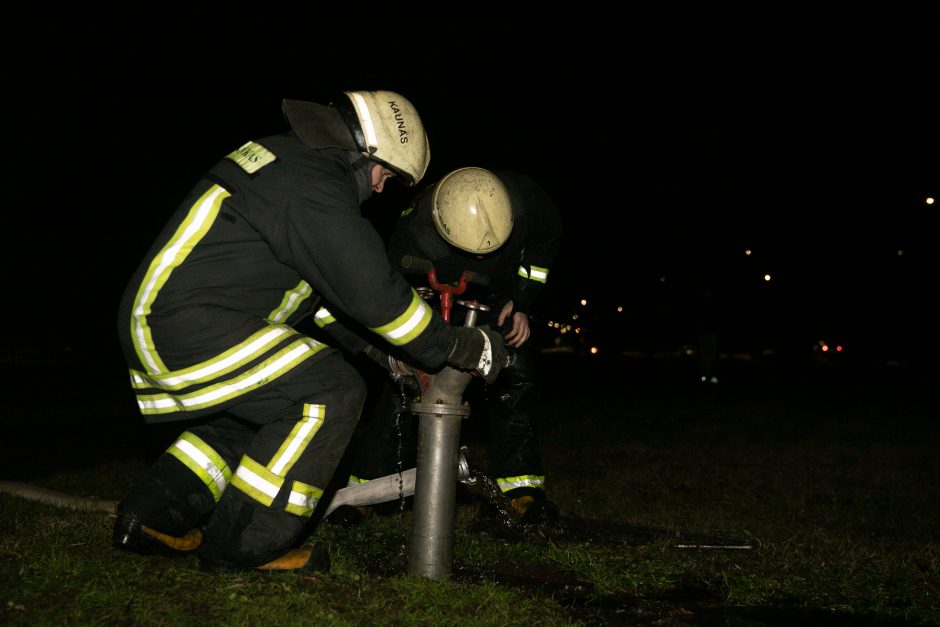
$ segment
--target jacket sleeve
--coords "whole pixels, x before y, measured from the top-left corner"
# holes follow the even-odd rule
[[[428,368],[443,366],[454,345],[454,330],[425,303],[401,275],[390,266],[382,239],[369,221],[361,215],[353,186],[340,176],[306,185],[301,181],[296,189],[304,190],[286,210],[276,234],[278,241],[277,250],[283,262],[295,268],[314,290],[349,317],[398,349],[412,363]]]
[[[523,187],[526,216],[526,237],[517,278],[510,290],[510,295],[514,304],[514,310],[529,314],[548,281],[551,268],[559,251],[562,234],[562,220],[556,205],[546,190],[530,180]]]

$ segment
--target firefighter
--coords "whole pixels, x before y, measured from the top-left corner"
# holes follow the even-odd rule
[[[185,430],[119,504],[112,539],[117,548],[144,554],[197,555],[204,570],[322,570],[328,568],[327,555],[304,543],[312,516],[350,440],[365,402],[366,387],[359,373],[335,347],[300,332],[297,326],[323,304],[368,329],[375,342],[394,346],[408,362],[432,372],[449,365],[494,380],[507,351],[497,332],[452,326],[433,310],[389,263],[382,239],[358,208],[373,192],[381,192],[389,178],[413,187],[425,175],[430,156],[426,134],[417,111],[405,97],[390,91],[347,91],[329,105],[297,100],[282,101],[288,132],[247,142],[216,163],[196,184],[164,227],[127,285],[119,308],[118,331],[137,402],[146,422],[187,421]],[[385,365],[388,357],[356,333],[334,334],[345,351],[364,352]]]
[[[544,288],[560,244],[562,229],[560,214],[547,191],[527,175],[518,172],[471,167],[455,170],[418,195],[393,227],[388,246],[390,261],[396,266],[407,255],[432,261],[438,283],[457,285],[464,270],[487,276],[488,284],[483,287],[468,283],[467,290],[456,298],[483,303],[489,310],[478,311],[477,326],[497,330],[514,352],[514,361],[494,379],[480,383],[489,419],[490,441],[487,472],[527,525],[557,518],[557,508],[546,497],[538,418],[540,390],[530,341],[530,314]],[[390,474],[413,463],[412,428],[402,428],[402,419],[413,424],[415,417],[402,411],[399,388],[387,378],[352,459],[350,485]],[[373,513],[369,508],[341,506],[327,520],[347,526],[357,524]],[[467,308],[454,304],[450,319],[454,326],[463,325]],[[409,274],[415,287],[428,285],[428,276]],[[465,394],[482,393],[475,378]],[[409,442],[400,448],[399,439],[403,432]],[[402,447],[408,457],[400,456]]]

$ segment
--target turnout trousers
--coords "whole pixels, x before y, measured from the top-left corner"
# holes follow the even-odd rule
[[[134,512],[148,528],[178,538],[193,528],[204,527],[197,555],[206,564],[256,568],[284,555],[304,542],[307,525],[334,473],[351,438],[365,403],[366,391],[361,375],[336,352],[330,351],[312,366],[283,381],[275,380],[240,403],[191,423],[119,505],[119,511]]]

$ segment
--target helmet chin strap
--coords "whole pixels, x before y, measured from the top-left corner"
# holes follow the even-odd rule
[[[365,156],[359,153],[348,152],[351,165],[356,184],[357,198],[360,205],[372,195],[373,191],[371,176],[372,168],[369,166],[376,164]]]

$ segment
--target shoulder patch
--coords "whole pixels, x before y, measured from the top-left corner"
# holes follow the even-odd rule
[[[277,156],[263,146],[253,141],[249,141],[239,148],[226,156],[226,158],[231,160],[237,164],[249,174],[254,174],[262,168],[277,160]]]

